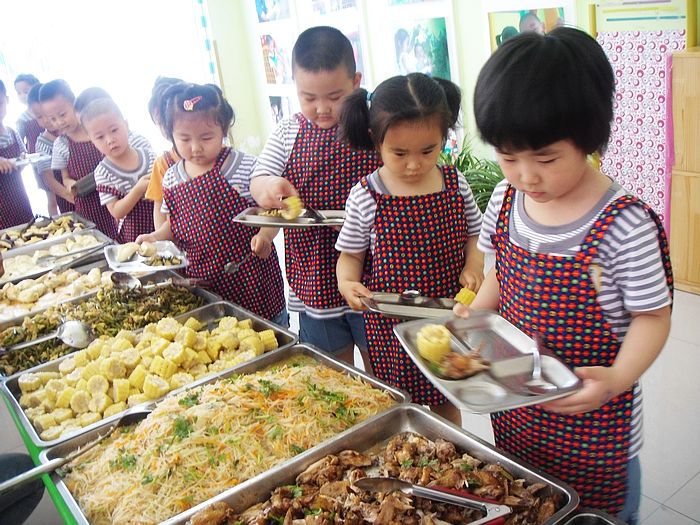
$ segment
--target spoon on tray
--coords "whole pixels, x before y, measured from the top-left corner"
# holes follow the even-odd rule
[[[115,271],[111,274],[110,278],[115,288],[124,289],[135,289],[143,287],[160,286],[166,286],[170,284],[180,286],[208,286],[210,282],[202,279],[182,278],[168,278],[167,280],[149,285],[144,285],[140,279],[128,273]]]
[[[5,353],[11,351],[29,347],[56,338],[60,340],[65,344],[71,347],[81,349],[85,348],[96,338],[90,326],[81,321],[73,320],[68,320],[59,325],[56,330],[46,335],[33,340],[27,341],[1,349],[0,352]]]

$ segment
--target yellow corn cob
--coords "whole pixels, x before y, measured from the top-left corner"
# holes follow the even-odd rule
[[[81,378],[85,380],[89,380],[92,376],[100,374],[100,364],[96,361],[92,361],[85,366],[82,371]]]
[[[86,391],[82,390],[77,390],[72,396],[70,400],[70,407],[74,413],[78,414],[90,411],[89,410],[89,404],[91,400],[90,395]]]
[[[195,331],[195,332],[201,330],[202,326],[202,324],[196,319],[192,317],[191,317],[186,320],[186,321],[183,326],[184,326],[191,329]]]
[[[258,331],[258,335],[263,344],[265,351],[269,351],[278,347],[278,342],[275,335],[274,330],[270,329],[259,332]]]
[[[417,334],[417,345],[420,356],[429,361],[435,363],[439,363],[442,359],[450,350],[450,333],[444,325],[429,324],[422,327]]]
[[[64,381],[60,379],[52,379],[47,382],[44,388],[48,391],[52,391],[54,393],[60,393],[66,386]]]
[[[172,342],[180,329],[181,325],[174,319],[169,317],[165,317],[157,323],[156,332],[158,335]]]
[[[161,355],[164,350],[170,345],[170,341],[162,337],[158,337],[153,339],[150,346],[151,354],[154,355]]]
[[[216,341],[218,341],[222,347],[228,350],[233,350],[238,348],[240,338],[232,332],[220,332],[216,337]]]
[[[188,371],[191,375],[193,375],[195,379],[207,374],[208,372],[207,365],[201,363],[197,363],[191,367]]]
[[[191,374],[183,372],[179,372],[175,374],[170,378],[170,388],[175,389],[188,384],[194,381],[194,377]]]
[[[60,373],[66,375],[73,371],[76,367],[76,363],[74,358],[70,357],[60,362],[58,369]]]
[[[135,367],[128,379],[129,383],[134,387],[138,388],[140,391],[143,387],[143,383],[147,375],[147,371],[141,363]]]
[[[194,347],[197,341],[197,332],[189,327],[183,326],[178,332],[175,338],[175,341],[181,343],[182,346],[190,347]]]
[[[107,379],[112,380],[118,378],[122,378],[126,377],[126,367],[119,357],[107,357],[100,362],[100,371]]]
[[[81,379],[76,383],[75,388],[77,390],[81,390],[87,392],[87,382],[85,379]]]
[[[61,376],[62,375],[58,372],[38,372],[37,371],[36,376],[38,376],[42,383],[42,384],[46,384],[49,380],[54,379],[60,378]]]
[[[33,392],[28,395],[28,400],[30,407],[37,407],[41,405],[43,401],[47,399],[47,394],[45,390],[41,389]]]
[[[251,319],[245,319],[239,321],[237,327],[240,329],[251,329],[253,328],[253,324]]]
[[[242,352],[248,351],[250,350],[254,352],[256,356],[261,355],[265,349],[263,343],[257,334],[245,338],[241,340],[239,350]]]
[[[156,399],[166,394],[170,389],[169,383],[161,377],[151,374],[149,374],[145,379],[143,387],[144,395],[149,399]]]
[[[83,367],[88,363],[89,359],[89,354],[84,350],[73,353],[72,356],[76,367]]]
[[[44,441],[52,441],[59,438],[63,432],[63,428],[60,426],[55,426],[44,431],[40,433],[40,438]]]
[[[102,393],[97,394],[93,395],[88,404],[89,412],[97,412],[101,414],[107,407],[113,404],[111,397],[106,394]]]
[[[138,364],[141,359],[141,355],[139,353],[135,348],[131,348],[122,352],[120,356],[121,360],[128,369],[132,369]]]
[[[66,408],[70,406],[70,402],[72,398],[76,391],[77,390],[71,387],[67,387],[57,396],[56,403],[56,407],[61,408]]]
[[[40,377],[38,375],[30,373],[26,373],[21,375],[18,379],[18,383],[20,390],[24,393],[31,392],[36,390],[40,388],[43,384]]]
[[[112,352],[121,352],[130,348],[133,348],[133,344],[129,339],[123,338],[117,336],[112,342],[110,346]]]
[[[190,348],[185,348],[185,359],[181,362],[181,367],[185,369],[189,369],[194,364],[197,362],[197,351]]]
[[[197,353],[197,357],[196,359],[197,363],[198,363],[206,365],[211,363],[212,361],[209,355],[206,351],[200,351]]]
[[[257,332],[251,328],[239,328],[239,329],[236,335],[238,337],[239,341],[241,341],[246,338],[252,336],[257,336]]]
[[[207,337],[198,334],[195,343],[191,348],[198,351],[207,349]]]
[[[283,206],[280,212],[280,214],[284,219],[288,220],[292,220],[298,217],[301,213],[303,208],[303,204],[301,200],[298,196],[290,196],[282,200]]]
[[[472,290],[464,286],[457,294],[454,299],[454,300],[467,306],[471,304],[476,296],[476,293]]]
[[[127,379],[114,379],[112,387],[112,398],[114,402],[119,402],[126,401],[129,395],[130,387],[130,381]]]
[[[87,356],[90,360],[94,360],[98,358],[101,354],[102,348],[103,350],[104,345],[103,341],[98,339],[89,345],[85,350]]]
[[[239,322],[237,318],[232,316],[226,316],[220,320],[217,328],[222,331],[231,330],[236,328]]]
[[[124,339],[128,341],[132,346],[137,343],[136,342],[137,338],[135,333],[129,330],[126,330],[122,329],[117,333],[116,338],[119,339]]]
[[[177,365],[173,362],[160,356],[156,356],[153,360],[149,368],[150,372],[159,376],[167,380],[177,371]]]
[[[57,424],[60,424],[65,421],[73,417],[73,413],[71,409],[67,408],[56,408],[52,413]]]
[[[92,395],[103,393],[107,393],[109,386],[109,381],[103,376],[98,374],[91,377],[87,382],[87,391]]]
[[[112,404],[107,407],[103,413],[103,417],[106,418],[123,411],[128,408],[127,403],[123,401]]]
[[[184,343],[174,342],[169,345],[163,352],[162,356],[166,359],[171,361],[177,365],[180,365],[186,358],[186,352],[184,346],[183,347]],[[196,341],[196,335],[194,335],[195,339]],[[187,346],[191,345],[184,345]]]
[[[51,414],[44,414],[37,417],[33,420],[33,424],[37,431],[40,433],[53,427],[57,425],[54,416]]]
[[[144,394],[133,394],[135,395],[130,395],[127,401],[127,406],[130,407],[149,401],[149,398]]]
[[[80,415],[77,419],[82,427],[85,427],[89,425],[97,422],[101,420],[102,418],[101,414],[93,412],[89,412]]]

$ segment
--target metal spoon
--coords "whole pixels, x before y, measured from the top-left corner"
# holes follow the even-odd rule
[[[227,273],[232,274],[237,272],[243,264],[249,260],[253,257],[253,253],[251,252],[237,262],[232,261],[228,263],[224,266],[224,271]]]
[[[525,382],[525,385],[528,389],[536,391],[537,393],[548,392],[559,389],[556,385],[543,379],[542,376],[541,357],[539,348],[541,343],[541,339],[538,333],[534,336],[535,344],[532,348],[531,352],[533,357],[533,369],[531,378]]]
[[[181,278],[172,278],[168,277],[166,280],[148,285],[144,285],[140,279],[128,273],[115,271],[111,274],[110,278],[115,288],[124,289],[128,289],[147,288],[157,286],[166,286],[170,285],[185,286],[209,286],[210,282],[203,279]]]
[[[32,346],[52,339],[57,338],[70,347],[81,349],[85,348],[96,338],[90,326],[81,321],[74,320],[65,321],[54,331],[39,338],[14,345],[4,348],[2,352],[7,352]]]
[[[385,493],[395,491],[400,491],[409,495],[431,500],[475,509],[485,513],[485,517],[469,523],[471,525],[480,525],[508,515],[512,512],[509,506],[490,503],[463,491],[458,491],[444,488],[438,489],[415,485],[397,478],[385,477],[368,477],[355,480],[354,485],[359,489],[372,492],[380,492]]]

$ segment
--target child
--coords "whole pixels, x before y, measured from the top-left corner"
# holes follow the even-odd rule
[[[170,167],[181,160],[175,148],[173,146],[170,150],[166,151],[155,160],[147,189],[145,195],[146,198],[154,202],[153,215],[153,221],[156,229],[161,227],[167,218],[161,209],[163,200],[163,195],[162,184],[164,175]],[[167,138],[167,133],[162,125],[159,113],[159,108],[162,96],[169,87],[175,84],[183,82],[179,79],[167,77],[158,77],[155,82],[152,91],[151,97],[148,103],[148,110],[152,120],[159,128],[163,136]]]
[[[337,268],[337,279],[340,292],[354,310],[365,310],[360,298],[372,296],[372,292],[400,293],[406,290],[419,290],[422,295],[439,298],[456,296],[461,284],[477,290],[483,278],[483,257],[476,247],[482,217],[466,180],[452,167],[437,167],[437,160],[448,133],[457,121],[460,105],[460,90],[454,83],[419,73],[396,76],[381,83],[373,93],[368,107],[367,92],[361,88],[345,100],[340,123],[343,137],[355,148],[376,148],[384,165],[364,178],[352,188],[346,206],[346,219],[335,246],[341,253]],[[371,312],[364,312],[370,360],[376,376],[410,392],[414,402],[428,405],[453,421],[460,422],[459,411],[426,379],[404,351],[392,331],[399,321]],[[367,251],[372,254],[369,274],[362,284]]]
[[[100,204],[99,193],[90,187],[81,192],[76,192],[74,188],[77,181],[87,177],[92,177],[95,169],[104,156],[90,140],[80,123],[74,107],[75,97],[67,83],[63,80],[57,79],[44,84],[40,91],[40,101],[44,116],[61,133],[54,143],[51,168],[60,169],[62,173],[63,185],[74,194],[76,212],[96,224],[97,228],[111,238],[116,239],[118,234],[116,221],[105,207]]]
[[[118,222],[119,243],[133,242],[141,233],[150,233],[154,231],[153,214],[153,202],[143,198],[148,185],[155,155],[150,148],[136,149],[128,144],[128,125],[116,104],[111,99],[103,98],[90,102],[80,112],[81,123],[90,139],[104,157],[95,170],[95,180],[101,203]]]
[[[575,371],[583,381],[583,388],[573,395],[538,406],[526,407],[492,415],[497,445],[571,484],[581,496],[582,505],[602,509],[635,524],[640,495],[639,452],[641,444],[641,400],[638,379],[659,354],[669,333],[672,278],[664,229],[653,211],[587,162],[587,155],[606,148],[613,112],[614,74],[604,52],[592,37],[574,28],[557,28],[545,36],[530,32],[506,41],[488,60],[479,75],[475,91],[474,106],[477,125],[484,140],[494,146],[506,180],[496,188],[487,209],[478,247],[496,256],[496,268],[489,273],[472,306],[476,308],[498,308],[501,315],[530,336],[539,334],[545,345]]]
[[[164,129],[183,160],[168,170],[163,182],[163,210],[169,217],[155,233],[140,236],[136,242],[172,239],[186,251],[190,264],[187,268],[187,275],[210,281],[214,292],[280,325],[288,326],[288,318],[284,303],[284,291],[280,267],[272,241],[276,230],[262,229],[258,233],[253,229],[232,221],[235,216],[253,204],[249,191],[249,180],[257,160],[253,157],[222,145],[234,120],[233,110],[217,86],[180,83],[172,86],[163,96],[160,112]],[[223,269],[229,262],[241,263],[236,273],[228,273]],[[249,257],[251,249],[257,257]]]
[[[251,183],[251,193],[260,206],[267,208],[281,208],[281,198],[298,194],[303,202],[316,209],[339,210],[343,208],[351,188],[362,176],[378,168],[378,159],[374,151],[355,151],[335,138],[342,99],[360,85],[361,75],[355,68],[355,61],[351,43],[339,30],[329,27],[313,27],[300,34],[293,49],[293,73],[302,112],[282,121],[269,139],[259,158],[259,162]],[[361,315],[351,312],[337,289],[335,274],[338,253],[334,248],[338,233],[334,228],[285,229],[285,256],[287,277],[290,286],[289,309],[300,313],[300,340],[311,343],[349,363],[353,364],[354,344],[361,350],[367,368],[364,324]]]
[[[5,84],[0,80],[0,229],[2,229],[29,222],[33,217],[32,209],[22,180],[21,169],[17,168],[13,160],[26,152],[24,144],[16,131],[4,125],[4,121],[7,111],[8,98]]]
[[[35,109],[39,106],[38,97],[38,93],[41,85],[38,79],[34,75],[28,74],[21,74],[16,77],[14,84],[19,100],[28,107],[19,117],[16,124],[18,133],[25,145],[27,152],[31,154],[36,153],[36,142],[39,136],[44,130],[38,119]],[[32,165],[38,188],[42,190],[46,193],[48,213],[51,216],[56,214],[58,210],[55,196],[45,184],[41,174],[36,165]]]
[[[62,183],[61,170],[51,170],[51,159],[53,148],[53,144],[58,135],[58,133],[47,120],[44,116],[39,99],[39,95],[42,84],[35,84],[31,89],[28,95],[29,106],[37,121],[43,130],[37,138],[35,145],[36,152],[45,155],[48,159],[38,161],[35,167],[41,178],[41,187],[46,190],[49,201],[49,209],[52,210],[52,205],[57,207],[57,211],[50,211],[52,216],[57,212],[63,213],[74,211],[74,199],[71,193]]]

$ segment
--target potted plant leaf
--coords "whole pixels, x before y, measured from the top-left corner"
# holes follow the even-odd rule
[[[470,139],[466,136],[462,144],[461,150],[443,151],[439,158],[440,165],[448,165],[455,166],[466,178],[470,186],[477,205],[483,214],[495,187],[504,177],[501,169],[499,165],[496,161],[480,158],[473,154]]]

